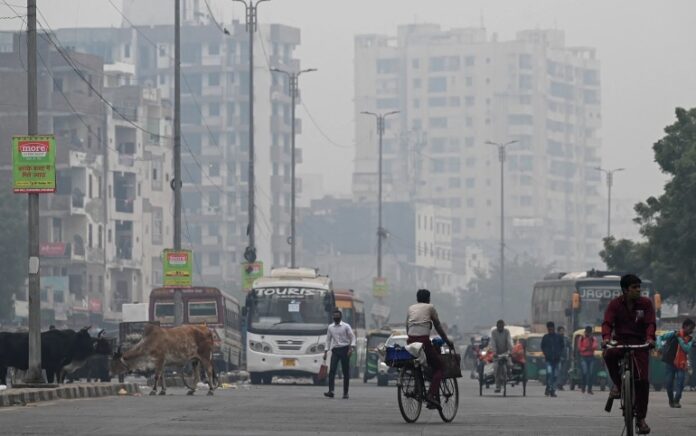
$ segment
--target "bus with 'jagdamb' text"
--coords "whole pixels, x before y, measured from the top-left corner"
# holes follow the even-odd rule
[[[615,273],[591,270],[587,272],[575,273],[564,273],[547,276],[544,280],[535,283],[532,296],[532,329],[536,332],[546,332],[546,322],[552,321],[558,326],[564,326],[569,333],[587,326],[597,327],[602,324],[605,311],[610,301],[622,294],[620,283],[620,274]],[[649,298],[653,301],[656,310],[660,310],[661,302],[660,294],[655,291],[652,282],[648,280],[643,280],[641,286],[643,296]]]
[[[327,328],[331,320],[331,313],[336,304],[330,278],[318,275],[317,270],[306,268],[278,268],[271,271],[270,276],[256,279],[246,298],[244,310],[246,318],[246,363],[252,384],[270,384],[275,376],[298,377],[311,377],[315,383],[321,383],[317,377],[322,363],[325,347]]]

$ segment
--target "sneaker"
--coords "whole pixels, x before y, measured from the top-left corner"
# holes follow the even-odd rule
[[[621,398],[621,394],[619,389],[617,386],[613,386],[615,387],[612,387],[609,393],[610,398],[617,399]]]
[[[431,409],[441,409],[441,406],[439,400],[435,398],[429,397],[426,399],[427,403],[426,408]]]
[[[348,394],[344,394],[342,397],[342,399],[349,399],[349,395]]]
[[[594,394],[592,390],[588,390],[587,392],[589,395],[593,395]]]
[[[675,406],[673,401],[669,401],[669,406],[670,408],[674,408]]]
[[[551,392],[550,395],[550,397],[554,397],[553,398],[557,397],[556,393],[555,392]]]
[[[561,385],[562,386],[558,386],[557,389],[557,390],[562,391],[564,391],[564,387]]]
[[[673,407],[676,408],[680,408],[682,407],[679,401],[676,401],[673,403]]]
[[[547,388],[545,391],[545,396],[549,396],[550,394],[550,392]]]
[[[330,398],[334,398],[334,393],[330,391],[329,392],[325,392],[324,395],[325,397]]]
[[[585,393],[586,389],[585,391],[585,387],[582,387],[581,390],[582,393]],[[587,392],[590,393],[592,392]]]

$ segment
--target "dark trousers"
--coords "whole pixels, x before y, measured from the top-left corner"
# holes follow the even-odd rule
[[[647,414],[649,398],[649,352],[645,349],[638,349],[634,351],[634,364],[635,372],[634,376],[635,394],[635,411],[637,419],[644,419]],[[620,389],[621,385],[620,370],[619,363],[623,355],[623,350],[608,350],[605,352],[604,359],[613,384]]]
[[[340,360],[344,379],[343,388],[344,395],[348,395],[350,375],[348,350],[349,352],[350,348],[348,345],[343,347],[337,347],[332,349],[329,376],[329,391],[334,393],[335,379],[338,364]]]
[[[671,402],[680,402],[684,386],[686,371],[681,369],[679,369],[672,364],[666,363],[665,366],[665,386],[670,404]]]
[[[439,393],[439,389],[444,373],[438,352],[432,344],[429,336],[409,336],[407,342],[409,344],[416,342],[422,343],[424,352],[425,352],[428,364],[432,370],[432,378],[429,390],[428,395],[432,397],[437,397]]]

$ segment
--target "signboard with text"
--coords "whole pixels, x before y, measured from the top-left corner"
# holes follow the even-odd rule
[[[191,250],[178,250],[166,249],[163,253],[163,287],[192,287],[193,263],[193,254]]]
[[[253,282],[257,279],[263,277],[263,262],[256,262],[252,263],[246,263],[242,264],[242,281],[243,291],[247,292],[251,290],[253,286]]]
[[[56,173],[55,169],[56,153],[55,137],[51,135],[42,135],[38,136],[14,136],[12,142],[13,188],[14,193],[54,193],[56,189]]]
[[[386,278],[377,277],[373,279],[373,296],[377,298],[385,298],[388,294],[388,284]]]

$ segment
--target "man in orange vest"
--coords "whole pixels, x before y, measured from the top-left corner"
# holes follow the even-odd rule
[[[666,333],[660,337],[660,341],[663,345],[662,350],[662,359],[665,363],[666,380],[665,385],[669,401],[670,408],[681,408],[680,402],[684,385],[686,373],[688,366],[688,356],[694,342],[692,335],[696,324],[693,320],[687,319],[683,322],[681,331],[674,331]]]
[[[592,385],[594,376],[595,352],[598,348],[598,342],[593,333],[593,328],[590,326],[586,326],[584,334],[579,340],[578,348],[581,359],[582,380],[581,385],[581,389],[584,394],[586,392],[592,396]]]

